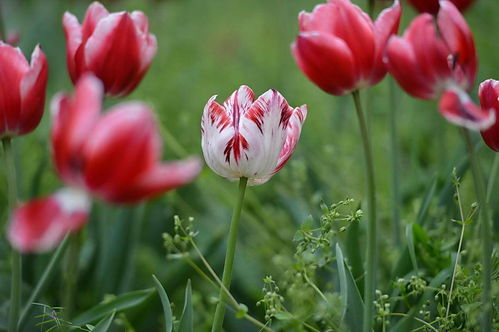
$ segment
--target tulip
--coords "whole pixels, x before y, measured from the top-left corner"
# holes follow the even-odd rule
[[[196,158],[166,163],[160,163],[162,147],[161,141],[152,111],[144,104],[137,102],[128,102],[117,105],[104,114],[101,114],[103,87],[98,79],[89,74],[82,77],[76,86],[76,92],[72,98],[65,94],[58,94],[52,101],[53,126],[51,134],[53,159],[59,176],[70,189],[64,189],[51,196],[26,203],[15,212],[10,225],[10,240],[20,251],[42,251],[53,248],[67,232],[77,231],[86,221],[92,196],[110,203],[121,204],[134,203],[157,196],[162,193],[187,184],[195,178],[200,170],[200,161]]]
[[[490,79],[481,83],[479,90],[479,96],[481,107],[486,110],[492,109],[495,115],[496,121],[491,127],[481,132],[482,137],[488,146],[495,151],[499,153],[499,121],[497,120],[499,117],[499,81]]]
[[[441,1],[439,11],[435,21],[434,17],[427,13],[420,14],[410,25],[402,37],[392,36],[388,43],[386,55],[386,60],[390,71],[402,88],[409,94],[417,98],[428,100],[435,100],[440,98],[440,112],[447,120],[455,124],[475,130],[485,129],[495,121],[493,113],[473,105],[467,93],[473,86],[477,71],[477,56],[472,34],[466,22],[460,13],[450,1]]]
[[[296,40],[292,45],[292,53],[299,67],[309,79],[326,92],[335,95],[343,95],[359,89],[375,85],[385,76],[387,70],[383,60],[383,55],[386,44],[390,36],[397,32],[400,19],[401,11],[398,0],[391,7],[384,10],[374,22],[358,7],[347,0],[330,0],[327,4],[317,5],[312,13],[300,12],[299,17],[299,34]]]
[[[29,64],[19,48],[15,48],[0,41],[0,138],[11,138],[16,136],[28,134],[38,126],[42,117],[45,103],[45,93],[48,76],[48,63],[45,55],[39,46],[36,46],[31,57],[31,62]]]
[[[439,0],[407,0],[411,5],[420,12],[426,12],[436,14],[440,8],[439,4]],[[449,0],[454,4],[458,10],[462,12],[469,8],[469,6],[476,0]]]
[[[202,130],[202,150],[207,164],[215,173],[232,181],[245,177],[250,185],[258,185],[266,182],[283,167],[295,150],[307,112],[306,105],[295,108],[290,107],[282,95],[274,90],[269,90],[254,101],[254,92],[248,87],[243,85],[237,90],[221,105],[215,101],[216,96],[211,97],[205,106],[201,124]]]
[[[84,73],[91,72],[103,82],[107,94],[112,95],[124,96],[132,92],[142,79],[149,67],[157,50],[157,44],[155,36],[149,33],[149,26],[147,17],[141,11],[135,11],[131,13],[123,12],[109,14],[101,3],[95,2],[89,6],[81,26],[75,16],[68,12],[64,13],[63,20],[67,46],[67,63],[70,76],[75,84]]]

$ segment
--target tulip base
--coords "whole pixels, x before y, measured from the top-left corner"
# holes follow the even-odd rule
[[[373,316],[373,307],[376,272],[377,228],[376,221],[376,201],[375,192],[374,171],[372,151],[367,125],[360,98],[359,90],[352,93],[354,101],[360,129],[362,139],[365,161],[365,169],[367,196],[367,214],[368,218],[367,231],[366,266],[364,294],[363,332],[371,332]]]
[[[221,331],[225,312],[225,303],[230,286],[237,239],[240,217],[245,193],[248,180],[249,179],[241,176],[239,184],[239,193],[237,202],[234,208],[230,226],[228,241],[222,279],[222,286],[220,290],[219,300],[216,309],[212,328],[212,332],[217,332]]]

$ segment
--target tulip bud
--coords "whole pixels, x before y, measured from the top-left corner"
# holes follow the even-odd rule
[[[19,48],[15,48],[0,41],[0,106],[0,138],[9,137],[13,137],[29,133],[37,127],[42,117],[44,108],[46,87],[48,76],[48,64],[45,55],[39,46],[36,47],[31,56],[31,64],[29,64]]]
[[[94,2],[89,6],[84,20],[81,26],[75,16],[68,12],[64,13],[63,22],[67,46],[67,63],[70,76],[75,84],[84,73],[91,72],[103,82],[106,93],[110,95],[124,96],[133,91],[147,71],[157,51],[157,44],[155,36],[149,33],[149,26],[147,17],[140,11],[129,12],[109,13],[99,2]]]
[[[495,123],[490,127],[486,130],[482,131],[481,134],[484,140],[489,147],[495,151],[499,153],[499,120],[498,122],[499,114],[499,81],[490,79],[481,83],[479,90],[479,94],[480,102],[482,109],[488,110],[492,110],[495,115]]]
[[[307,109],[305,105],[295,108],[290,107],[282,95],[273,89],[268,91],[255,100],[253,91],[248,86],[241,86],[221,105],[215,101],[216,96],[210,98],[204,109],[201,125],[202,131],[202,149],[207,164],[217,174],[233,181],[247,176],[249,185],[258,185],[266,182],[284,166],[294,151],[300,135],[302,126],[307,114]]]

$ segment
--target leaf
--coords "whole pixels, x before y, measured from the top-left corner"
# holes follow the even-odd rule
[[[173,320],[171,306],[168,296],[162,285],[155,275],[152,275],[153,280],[157,291],[162,303],[165,322],[165,332],[172,332],[173,328]]]
[[[437,177],[435,177],[432,182],[431,186],[430,187],[426,193],[422,204],[418,212],[417,218],[416,220],[417,224],[423,225],[426,221],[429,208],[431,202],[435,193],[437,182]]]
[[[116,311],[113,311],[112,313],[100,321],[92,330],[92,332],[107,332],[110,327],[114,319]]]
[[[361,250],[362,250],[360,230],[360,222],[353,222],[349,227],[347,232],[346,239],[344,242],[345,253],[348,259],[349,264],[351,267],[351,271],[360,293],[364,292],[363,291],[364,283],[363,284],[364,279],[363,274],[364,274],[362,258]]]
[[[110,314],[114,311],[121,311],[135,307],[141,304],[154,292],[153,288],[141,290],[133,291],[128,293],[122,294],[111,300],[97,305],[83,313],[79,315],[73,320],[73,324],[78,325],[83,325],[88,323],[93,322],[104,317],[105,316]]]
[[[184,305],[181,318],[179,323],[178,332],[193,332],[193,311],[191,297],[192,296],[191,285],[190,279],[189,279],[186,287]]]
[[[408,224],[406,227],[406,236],[408,249],[410,257],[413,267],[414,271],[418,272],[418,267],[416,255],[415,247],[414,243],[413,224]]]
[[[344,303],[344,309],[342,314],[342,318],[351,331],[361,331],[363,326],[363,313],[364,305],[361,296],[350,271],[344,260],[342,251],[338,243],[336,246],[336,258],[338,269],[340,285],[340,293]]]

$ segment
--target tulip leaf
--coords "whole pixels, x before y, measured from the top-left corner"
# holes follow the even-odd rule
[[[409,224],[407,225],[406,226],[406,236],[408,249],[413,268],[416,273],[418,271],[418,267],[414,242],[414,235],[413,230],[414,226],[413,224]]]
[[[154,292],[153,288],[135,291],[122,294],[109,301],[104,302],[97,305],[83,313],[79,315],[73,319],[73,324],[78,325],[82,325],[96,321],[110,314],[114,311],[121,311],[135,307],[141,304]]]
[[[346,324],[350,331],[361,331],[363,326],[363,311],[364,305],[361,296],[354,279],[349,269],[344,260],[343,254],[339,244],[336,244],[336,259],[339,277],[341,297],[343,301],[343,308],[342,319]]]
[[[108,331],[114,319],[116,312],[117,311],[113,311],[111,314],[101,320],[92,330],[92,332],[104,332]]]
[[[437,178],[435,177],[432,182],[424,197],[423,202],[418,212],[417,219],[417,223],[421,225],[424,224],[427,218],[428,212],[430,205],[431,202],[435,194],[436,187],[437,183]]]
[[[193,332],[193,310],[191,298],[192,296],[191,283],[189,278],[186,286],[185,295],[184,305],[183,309],[178,328],[178,332]]]
[[[165,332],[172,332],[173,328],[173,317],[170,302],[166,292],[163,287],[159,280],[157,279],[155,275],[152,276],[155,286],[155,287],[160,297],[163,308],[163,312],[165,321]]]

